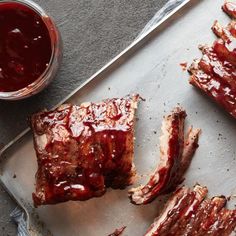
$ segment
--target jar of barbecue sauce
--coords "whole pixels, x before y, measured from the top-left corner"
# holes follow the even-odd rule
[[[43,9],[30,0],[14,0],[6,1],[0,1],[0,99],[9,100],[19,100],[33,95],[39,92],[48,85],[55,75],[59,67],[62,53],[62,44],[59,32],[51,18],[47,15]]]

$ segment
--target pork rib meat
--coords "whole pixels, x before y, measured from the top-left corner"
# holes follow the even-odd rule
[[[134,142],[134,132],[135,112],[139,98],[137,95],[120,98],[109,99],[96,103],[84,103],[79,106],[67,104],[63,105],[52,111],[45,111],[35,114],[31,118],[31,123],[34,139],[34,144],[37,156],[38,166],[38,170],[36,176],[36,191],[33,196],[35,206],[46,204],[54,204],[70,200],[86,200],[93,197],[98,197],[104,194],[107,187],[118,188],[124,188],[128,185],[132,184],[135,173],[135,169],[133,164]]]
[[[135,188],[133,188],[129,191],[129,195],[131,202],[138,205],[150,203],[152,201],[158,196],[162,194],[168,193],[175,189],[183,180],[183,176],[185,172],[190,164],[192,158],[198,146],[198,139],[200,130],[191,128],[190,129],[184,142],[184,124],[186,113],[182,108],[176,107],[171,114],[165,117],[162,126],[162,130],[163,134],[160,139],[160,162],[146,185]]]
[[[146,232],[145,236],[214,236],[224,236],[235,235],[236,221],[236,210],[230,210],[225,208],[227,201],[224,196],[213,197],[212,199],[207,198],[208,189],[197,184],[193,190],[187,187],[183,187],[177,190],[167,202],[162,212],[154,221],[154,222]]]

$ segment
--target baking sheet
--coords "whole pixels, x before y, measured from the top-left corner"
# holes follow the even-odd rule
[[[96,74],[91,82],[84,86],[68,99],[70,103],[79,104],[86,101],[99,101],[105,98],[114,97],[121,97],[131,93],[138,93],[147,100],[140,103],[137,115],[139,119],[136,126],[135,163],[139,174],[144,176],[138,180],[137,184],[145,182],[149,174],[155,167],[159,159],[159,140],[161,123],[163,115],[167,113],[179,102],[188,112],[187,123],[203,129],[200,141],[200,146],[187,173],[185,182],[187,186],[192,186],[197,182],[208,186],[210,196],[224,194],[228,196],[236,195],[236,162],[235,158],[236,148],[236,125],[234,120],[211,101],[189,85],[187,73],[183,71],[179,64],[186,61],[190,62],[196,57],[201,56],[196,46],[201,43],[211,43],[215,38],[210,28],[215,18],[224,24],[230,20],[220,9],[224,0],[205,0],[199,1],[193,0],[180,10],[151,33],[148,42],[141,48],[141,43],[131,48],[122,56],[115,59],[106,70]],[[129,203],[127,196],[127,190],[109,190],[103,197],[83,202],[69,202],[51,206],[44,206],[34,210],[32,206],[31,194],[34,190],[34,177],[37,166],[31,135],[27,134],[14,145],[6,149],[2,155],[1,174],[0,179],[12,194],[27,211],[32,235],[49,235],[48,230],[55,236],[71,236],[75,235],[88,236],[100,236],[107,235],[122,226],[127,226],[124,235],[142,235],[153,220],[162,204],[158,200],[146,206],[135,206]],[[236,200],[232,196],[229,207],[236,205]],[[138,48],[136,53],[129,57],[131,51]]]

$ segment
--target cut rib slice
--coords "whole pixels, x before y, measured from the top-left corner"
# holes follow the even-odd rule
[[[164,209],[158,218],[157,217],[144,236],[207,236],[205,235],[224,236],[235,235],[234,231],[236,226],[236,210],[229,210],[225,208],[226,202],[226,198],[222,196],[209,199],[206,198],[208,189],[197,184],[192,191],[188,188],[184,187],[176,191],[168,201]]]
[[[182,188],[177,190],[173,195],[168,201],[164,209],[158,218],[155,219],[153,224],[150,227],[146,233],[145,236],[159,236],[172,235],[171,233],[172,227],[176,227],[177,226],[176,222],[180,219],[180,215],[185,216],[184,212],[189,211],[191,205],[196,204],[200,204],[202,200],[203,200],[207,193],[207,188],[197,185],[192,192],[189,188],[182,187],[184,188]],[[181,227],[181,225],[178,226]],[[192,215],[191,211],[190,212]]]
[[[224,27],[216,20],[213,25],[212,28],[212,29],[216,36],[222,39],[225,43],[230,44],[235,44],[236,30],[236,22],[234,21],[230,21],[230,23],[225,27]]]
[[[175,189],[183,180],[183,176],[191,161],[191,159],[195,151],[198,146],[198,138],[200,130],[199,129],[193,130],[192,128],[190,129],[185,143],[184,142],[184,124],[186,113],[182,108],[176,107],[171,114],[165,117],[162,125],[162,130],[163,134],[160,139],[160,153],[161,155],[159,164],[146,185],[131,189],[129,192],[129,195],[132,203],[140,205],[149,203],[155,199],[159,195],[167,193]]]
[[[225,1],[224,5],[222,7],[223,11],[231,17],[235,19],[236,17],[236,3],[235,3],[231,1]]]
[[[133,163],[134,141],[134,128],[135,112],[139,98],[138,94],[119,99],[108,99],[98,103],[84,103],[79,106],[67,104],[61,106],[53,111],[46,111],[33,115],[31,119],[31,125],[34,136],[34,142],[38,163],[38,170],[36,176],[36,193],[32,194],[35,206],[46,204],[53,204],[70,200],[86,200],[93,197],[99,197],[105,193],[106,187],[119,188],[124,188],[128,185],[132,184],[135,171]]]

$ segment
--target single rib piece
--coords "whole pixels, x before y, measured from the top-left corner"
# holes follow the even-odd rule
[[[162,130],[163,134],[160,139],[160,162],[147,184],[145,186],[141,186],[137,188],[134,188],[129,191],[129,195],[132,203],[140,205],[149,203],[155,199],[159,195],[167,193],[175,189],[183,180],[183,176],[189,165],[197,147],[198,147],[198,138],[200,130],[198,129],[194,130],[191,128],[188,133],[185,143],[184,142],[184,124],[186,113],[182,108],[176,107],[171,114],[165,117],[162,126]]]
[[[134,141],[134,121],[139,95],[134,95],[119,99],[108,99],[98,103],[84,103],[79,106],[67,104],[61,106],[53,111],[46,111],[33,115],[31,119],[31,124],[34,136],[34,142],[38,163],[38,170],[36,176],[36,193],[32,193],[35,206],[46,204],[53,204],[70,200],[86,200],[93,197],[99,197],[105,193],[106,187],[119,188],[124,188],[132,183],[135,172],[133,163]]]
[[[201,46],[199,47],[202,52],[203,56],[200,60],[195,60],[192,64],[188,70],[191,76],[189,81],[190,83],[204,92],[227,111],[229,113],[236,118],[236,55],[235,51],[236,47],[236,22],[232,21],[226,27],[222,27],[218,21],[215,21],[212,27],[213,32],[221,39],[215,41],[212,47],[206,46]]]
[[[120,236],[124,231],[126,227],[126,226],[123,227],[119,229],[116,229],[113,233],[108,235],[109,236]]]
[[[158,218],[157,217],[144,236],[208,236],[223,236],[236,235],[233,234],[236,227],[236,210],[229,210],[224,208],[226,203],[226,198],[222,196],[209,199],[206,198],[208,189],[197,184],[192,191],[188,188],[184,187],[176,191],[168,201],[164,209]]]
[[[199,147],[198,143],[199,137],[201,130],[199,129],[193,129],[193,127],[190,127],[185,138],[184,145],[183,153],[179,164],[177,169],[175,177],[173,178],[171,186],[172,186],[170,190],[175,190],[175,189],[184,179],[184,174],[187,170],[191,163],[193,157],[197,148]]]
[[[235,40],[236,34],[236,21],[230,21],[226,27],[223,27],[216,19],[215,22],[213,24],[212,29],[216,36],[222,39],[225,43],[234,45],[236,38]],[[227,47],[231,48],[228,46],[227,46]]]
[[[231,1],[225,1],[224,5],[222,7],[223,11],[231,17],[234,18],[236,18],[236,3]]]

